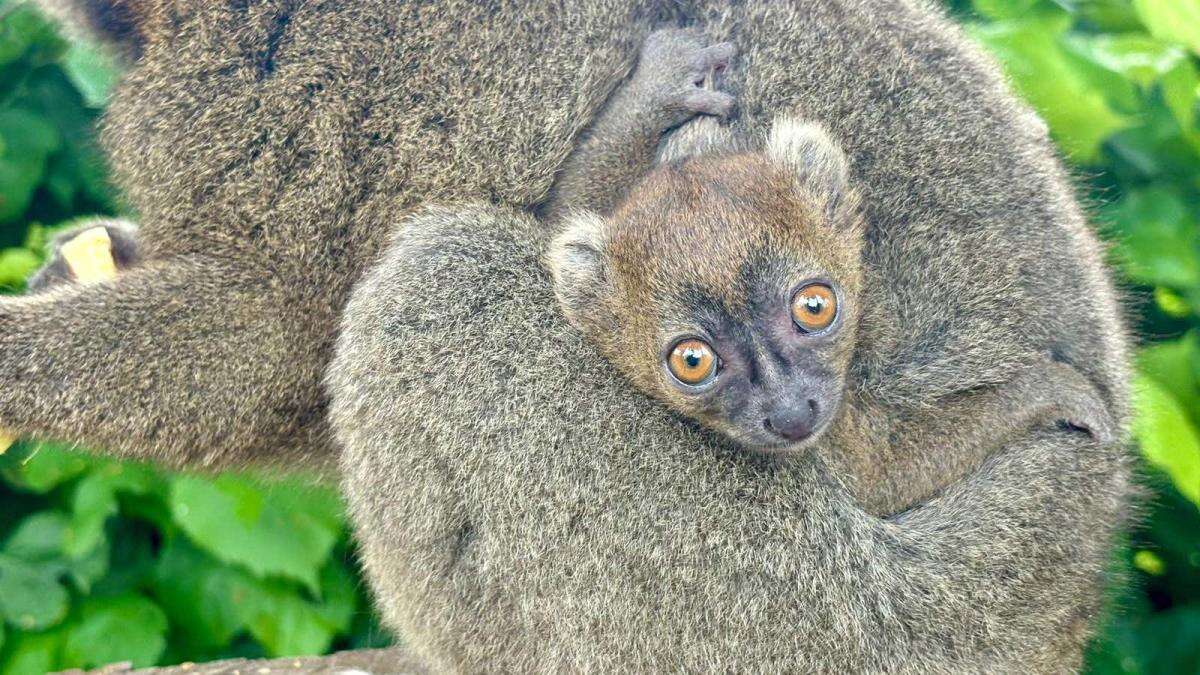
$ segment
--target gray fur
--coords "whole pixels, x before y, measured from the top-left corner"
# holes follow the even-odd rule
[[[634,61],[636,46],[661,21],[699,25],[742,50],[726,85],[739,97],[739,131],[753,136],[782,112],[821,123],[846,151],[867,215],[867,313],[860,325],[852,393],[885,433],[896,407],[933,409],[966,391],[1003,385],[1050,358],[1082,373],[1120,427],[1127,417],[1127,345],[1099,254],[1039,120],[1008,93],[996,69],[933,9],[907,0],[817,0],[809,3],[676,1],[348,2],[149,0],[135,41],[140,57],[114,95],[103,133],[119,182],[140,216],[146,261],[109,283],[0,302],[0,426],[177,462],[224,464],[256,459],[330,464],[333,448],[321,382],[350,288],[382,254],[390,231],[403,230],[397,247],[362,286],[346,318],[341,357],[330,373],[347,485],[370,576],[389,624],[434,663],[477,670],[630,667],[829,670],[1066,670],[1076,665],[1096,606],[1109,537],[1124,515],[1128,474],[1120,448],[1068,430],[1027,430],[963,483],[932,480],[945,494],[894,520],[877,520],[854,505],[816,455],[782,466],[761,464],[703,437],[623,386],[557,315],[529,221],[497,207],[406,219],[421,203],[481,200],[526,209],[541,202],[578,136]],[[935,443],[914,470],[936,477],[953,451]]]
[[[653,165],[657,148],[666,133],[699,115],[726,116],[733,110],[734,97],[715,88],[716,70],[724,70],[735,51],[731,43],[706,46],[699,32],[665,28],[650,34],[642,48],[637,64],[628,80],[619,87],[582,136],[562,167],[546,201],[538,210],[547,222],[558,223],[569,213],[582,210],[605,213],[614,207],[629,188]]]
[[[676,7],[630,2],[549,3],[460,1],[431,5],[374,0],[349,3],[304,3],[287,0],[212,3],[195,0],[79,1],[69,5],[90,18],[121,5],[148,19],[126,45],[140,54],[115,91],[101,131],[117,181],[139,216],[143,264],[102,285],[59,289],[0,303],[0,361],[8,379],[0,398],[0,426],[21,434],[45,436],[167,462],[225,466],[254,461],[329,467],[334,455],[321,380],[347,293],[406,213],[423,202],[483,198],[530,208],[542,201],[580,134],[633,63],[638,47],[657,23],[672,18]]]
[[[686,136],[682,144],[671,139],[672,165],[657,168],[629,191],[610,219],[586,212],[572,217],[551,243],[546,258],[556,296],[567,319],[638,389],[699,424],[724,433],[747,451],[794,453],[818,439],[825,425],[802,441],[780,446],[775,435],[762,433],[763,407],[799,394],[818,396],[827,422],[837,422],[821,452],[868,510],[885,516],[926,500],[946,485],[968,474],[1015,435],[1043,425],[1064,424],[1092,434],[1102,445],[1119,441],[1121,433],[1095,386],[1074,369],[1045,354],[1002,383],[971,387],[940,398],[934,406],[900,402],[886,406],[856,394],[839,410],[847,364],[856,348],[855,329],[864,294],[861,290],[862,224],[845,157],[823,129],[814,124],[784,117],[775,121],[761,151],[750,150],[745,142],[731,142],[734,153],[694,132],[699,126],[714,140],[727,135],[710,119],[699,119],[675,133]],[[790,331],[782,338],[767,335],[794,283],[815,274],[840,285],[842,299],[837,332],[814,344]],[[680,392],[664,369],[663,342],[683,333],[713,332],[731,359],[716,392]],[[693,305],[698,293],[740,316],[738,326],[712,327]],[[761,351],[769,366],[748,369],[744,352]],[[773,381],[770,367],[786,374]]]
[[[661,164],[679,163],[690,158],[738,151],[744,149],[746,144],[745,139],[737,137],[727,125],[722,125],[714,117],[702,117],[685,124],[663,138],[656,155],[656,163]]]
[[[395,248],[361,285],[344,318],[340,350],[329,375],[346,485],[369,573],[388,621],[422,654],[443,668],[470,670],[693,670],[825,672],[1065,672],[1077,668],[1098,607],[1111,536],[1126,516],[1129,470],[1120,437],[1127,414],[1127,345],[1102,260],[1039,121],[1006,92],[995,70],[944,21],[908,3],[827,2],[792,10],[782,4],[754,3],[701,16],[742,50],[728,85],[739,98],[743,134],[761,134],[772,116],[784,111],[823,124],[846,151],[868,220],[865,295],[848,408],[859,412],[872,439],[906,438],[925,451],[911,453],[912,485],[887,485],[882,499],[842,484],[852,460],[844,443],[781,464],[739,453],[631,392],[555,313],[548,279],[537,268],[536,229],[516,214],[485,208],[435,212],[403,224]],[[1093,435],[1053,425],[1015,423],[1028,409],[1070,405],[1094,422]],[[972,417],[993,391],[992,410],[1019,402],[1003,425]],[[923,503],[883,521],[869,514],[890,512],[915,493]],[[944,434],[919,424],[946,409]],[[983,454],[965,447],[986,438]]]
[[[1077,666],[1096,604],[1111,535],[1124,512],[1127,477],[1123,447],[1073,431],[1043,426],[1009,433],[1005,449],[940,496],[892,519],[878,519],[863,510],[814,452],[781,463],[736,450],[635,394],[558,314],[547,274],[537,266],[540,225],[513,211],[482,206],[434,210],[405,222],[394,247],[354,293],[329,379],[342,454],[343,481],[367,570],[387,623],[438,670],[474,672],[1061,672]]]
[[[37,0],[37,4],[50,15],[60,20],[79,37],[102,41],[113,47],[117,54],[127,60],[133,60],[140,56],[143,46],[158,24],[152,13],[159,11],[159,7],[166,7],[165,3],[149,3],[136,0],[108,0],[93,2],[70,0]]]

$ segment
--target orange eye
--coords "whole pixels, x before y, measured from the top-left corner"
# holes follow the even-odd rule
[[[686,385],[695,386],[704,384],[715,375],[717,358],[710,345],[700,339],[690,338],[679,341],[673,348],[667,359],[668,369],[677,380]]]
[[[791,310],[792,318],[801,329],[808,332],[820,331],[831,325],[837,316],[837,299],[833,290],[829,285],[822,283],[813,283],[799,289],[793,297],[791,304]]]

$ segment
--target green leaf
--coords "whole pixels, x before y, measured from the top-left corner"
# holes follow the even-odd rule
[[[302,582],[314,593],[318,592],[318,571],[338,538],[339,530],[329,523],[323,507],[313,513],[285,508],[265,498],[261,484],[229,475],[210,480],[184,475],[173,480],[170,500],[172,513],[183,530],[202,548],[221,560],[242,565],[259,576],[279,575]]]
[[[1106,70],[1131,80],[1142,87],[1148,87],[1181,64],[1189,63],[1189,57],[1185,50],[1177,46],[1165,44],[1145,34],[1097,35],[1072,34],[1066,37],[1063,42],[1073,53]]]
[[[1110,169],[1114,175],[1131,184],[1126,189],[1137,189],[1147,182],[1160,189],[1173,189],[1178,179],[1194,175],[1198,157],[1197,149],[1182,132],[1177,122],[1165,105],[1150,105],[1143,108],[1137,124],[1114,134],[1106,143],[1106,155],[1110,155],[1114,161]],[[1131,175],[1126,169],[1132,169],[1136,172]]]
[[[1200,0],[1133,0],[1133,5],[1140,18],[1153,35],[1161,39],[1184,44],[1194,53],[1200,54]]]
[[[24,214],[32,202],[34,193],[42,178],[45,170],[45,155],[14,155],[5,153],[9,156],[0,157],[0,223],[12,222]]]
[[[1178,490],[1196,505],[1200,507],[1200,436],[1177,399],[1154,380],[1145,376],[1137,376],[1135,383],[1135,407],[1136,413],[1133,430],[1143,455],[1148,462],[1167,473]]]
[[[1185,318],[1192,314],[1192,308],[1187,299],[1167,288],[1158,285],[1154,290],[1154,297],[1155,303],[1162,312],[1174,318]]]
[[[1106,215],[1115,227],[1113,233],[1117,238],[1117,253],[1130,277],[1151,285],[1161,284],[1186,289],[1200,284],[1200,252],[1197,248],[1197,229],[1180,194],[1162,187],[1133,192],[1107,211]]]
[[[1196,127],[1197,115],[1197,108],[1200,104],[1200,75],[1190,59],[1185,59],[1163,75],[1161,83],[1165,103],[1181,126],[1186,131],[1191,131]]]
[[[67,613],[67,592],[56,577],[56,570],[31,565],[11,556],[0,554],[0,615],[11,624],[26,630],[37,630],[52,626],[60,622]]]
[[[91,592],[93,585],[105,578],[110,568],[109,564],[111,548],[108,541],[101,541],[99,545],[95,546],[82,557],[75,559],[67,559],[67,572],[71,581],[80,592],[86,594]]]
[[[178,536],[168,540],[155,569],[153,585],[155,596],[169,616],[172,624],[178,627],[193,650],[202,652],[224,646],[246,626],[246,617],[257,610],[257,603],[251,603],[256,594],[255,581],[247,572],[220,562],[192,545],[184,537]]]
[[[1142,28],[1140,21],[1128,0],[1056,0],[1058,4],[1068,6],[1073,14],[1083,21],[1093,25],[1096,29],[1106,32],[1118,33],[1138,31]]]
[[[319,606],[301,597],[299,586],[276,580],[255,578],[241,568],[223,564],[180,538],[168,543],[157,570],[154,584],[155,594],[175,625],[183,629],[192,650],[210,649],[226,644],[240,631],[247,630],[274,656],[318,654],[327,650],[335,634],[344,630],[353,614],[353,581],[345,578],[332,564],[322,570],[321,585],[327,601]]]
[[[991,19],[1004,19],[1017,18],[1027,14],[1038,4],[1039,0],[974,0],[973,5],[978,13]]]
[[[0,11],[0,65],[7,65],[22,58],[29,59],[28,69],[57,60],[67,44],[58,35],[53,25],[27,4]]]
[[[297,596],[295,592],[277,583],[266,582],[261,589],[256,610],[251,613],[248,619],[249,631],[274,656],[297,656],[322,654],[328,650],[334,635],[334,626],[310,603]]]
[[[71,161],[74,157],[74,153],[57,153],[48,160],[42,186],[56,201],[59,207],[65,210],[70,209],[76,196],[79,191],[74,170]]]
[[[76,487],[72,501],[72,516],[65,540],[65,547],[72,557],[79,557],[98,546],[103,537],[105,523],[109,517],[116,514],[118,506],[115,493],[106,479],[101,474],[93,473],[83,478]]]
[[[1193,331],[1178,339],[1159,342],[1142,348],[1137,355],[1137,370],[1144,375],[1151,378],[1168,391],[1193,415],[1200,414],[1200,335]],[[1200,419],[1193,418],[1193,422],[1200,423]]]
[[[104,526],[108,518],[116,514],[118,509],[117,493],[144,494],[153,489],[156,475],[143,465],[113,463],[101,465],[78,483],[72,501],[72,516],[64,546],[65,553],[72,558],[82,558],[102,542],[104,534]]]
[[[18,108],[0,108],[0,134],[5,140],[5,156],[18,157],[33,155],[43,157],[60,148],[63,140],[57,128],[34,111]]]
[[[281,480],[276,476],[266,474],[258,478],[265,499],[284,511],[303,514],[331,531],[342,531],[346,523],[343,504],[337,491],[324,486],[314,484],[311,478],[291,477]]]
[[[105,570],[101,576],[89,579],[92,588],[83,592],[114,595],[131,590],[145,588],[151,578],[163,537],[167,536],[162,529],[157,529],[129,513],[118,519],[106,531],[107,545],[99,547],[94,555],[104,554]],[[83,567],[90,557],[76,563]],[[157,508],[164,512],[166,507],[160,504]]]
[[[20,523],[5,543],[3,549],[4,553],[30,563],[62,560],[63,554],[63,544],[68,520],[66,515],[57,511],[42,511],[30,515]]]
[[[1166,568],[1165,564],[1160,557],[1152,551],[1146,550],[1140,550],[1135,553],[1133,559],[1133,563],[1135,567],[1143,572],[1152,576],[1160,576],[1165,572]]]
[[[88,598],[80,605],[77,620],[71,623],[63,648],[63,660],[72,666],[96,667],[112,663],[130,661],[134,667],[147,667],[156,663],[166,647],[167,618],[159,607],[144,597],[134,594],[126,594],[121,596]]]
[[[1085,79],[1089,88],[1102,95],[1112,109],[1121,114],[1136,115],[1144,105],[1144,95],[1139,86],[1124,73],[1114,67],[1107,54],[1102,51],[1096,36],[1078,33],[1066,33],[1061,39],[1064,51],[1064,57],[1077,69],[1080,76]]]
[[[93,466],[93,460],[85,455],[65,449],[55,444],[40,442],[21,442],[18,448],[13,448],[9,452],[15,462],[6,466],[5,475],[11,483],[38,494],[44,494],[58,486],[77,477]]]
[[[1200,607],[1200,511],[1193,502],[1179,492],[1169,475],[1159,470],[1146,471],[1140,483],[1148,490],[1149,494],[1142,507],[1149,518],[1136,531],[1138,548],[1152,550],[1164,563],[1162,576],[1152,580],[1144,579],[1155,587],[1146,589],[1159,597],[1154,600],[1145,597],[1147,603],[1160,606],[1160,600],[1168,598],[1175,604],[1191,603]]]
[[[39,633],[18,632],[10,637],[7,656],[0,666],[0,671],[6,675],[42,675],[46,673],[59,670],[59,656],[64,636],[61,629]]]
[[[968,32],[998,57],[1017,90],[1041,115],[1050,127],[1051,133],[1068,155],[1082,162],[1098,160],[1100,144],[1117,130],[1128,125],[1131,121],[1110,108],[1103,94],[1092,86],[1087,75],[1062,46],[1061,39],[1070,23],[1070,17],[1063,15],[1044,15],[1028,19],[1016,19],[968,27]]]
[[[1155,674],[1196,673],[1196,664],[1200,662],[1200,607],[1184,606],[1156,613],[1150,616],[1119,622],[1119,643],[1109,647],[1116,653],[1107,655],[1109,663],[1097,663],[1098,668],[1088,672],[1138,673]]]
[[[65,57],[63,65],[68,75],[83,96],[84,100],[88,106],[99,108],[105,104],[109,94],[116,82],[119,74],[114,62],[107,52],[90,43],[76,42],[71,45]]]
[[[355,613],[358,608],[358,591],[355,579],[343,561],[334,558],[327,561],[321,572],[321,602],[317,609],[329,626],[341,634],[349,631]]]
[[[0,286],[15,287],[21,287],[25,281],[41,264],[42,260],[34,253],[24,248],[9,248],[0,251]]]

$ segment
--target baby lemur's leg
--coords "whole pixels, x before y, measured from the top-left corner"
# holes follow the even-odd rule
[[[230,264],[228,260],[206,257],[146,261],[103,283],[60,285],[32,295],[0,299],[0,428],[15,434],[45,437],[177,464],[219,465],[248,462],[269,452],[281,462],[313,454],[315,463],[326,461],[321,383],[325,324],[287,299],[290,285],[259,269]]]
[[[736,51],[731,43],[722,43],[709,46],[697,32],[675,29],[655,31],[647,38],[632,75],[611,97],[595,121],[566,160],[546,202],[542,206],[540,215],[549,222],[556,222],[572,208],[607,213],[634,183],[652,167],[658,145],[664,133],[700,114],[725,116],[732,110],[734,102],[732,95],[716,90],[711,81],[726,66]]]
[[[889,413],[897,418],[885,433],[859,447],[872,449],[850,461],[859,466],[850,473],[861,478],[855,490],[870,509],[883,514],[930,497],[941,486],[971,473],[1002,446],[1039,428],[1066,427],[1088,434],[1101,444],[1110,445],[1119,439],[1122,430],[1115,425],[1113,416],[1094,385],[1069,365],[1048,361],[1027,369],[1008,383],[948,397],[935,407]],[[869,413],[849,425],[870,429]],[[929,448],[945,448],[943,452],[931,453]]]
[[[27,291],[38,291],[76,280],[75,274],[64,253],[63,247],[78,239],[80,235],[91,232],[97,228],[103,228],[109,243],[108,254],[118,272],[129,269],[138,263],[141,257],[137,239],[137,226],[130,221],[117,219],[95,218],[57,235],[50,243],[46,262],[27,280]]]

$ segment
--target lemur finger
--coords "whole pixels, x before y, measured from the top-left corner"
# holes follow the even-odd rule
[[[696,89],[685,96],[683,103],[687,110],[697,113],[725,117],[731,113],[735,104],[735,98],[728,93],[706,89]]]
[[[707,72],[714,70],[720,70],[728,66],[730,62],[737,52],[735,45],[729,42],[724,42],[701,49],[697,57],[697,64],[700,70]]]

